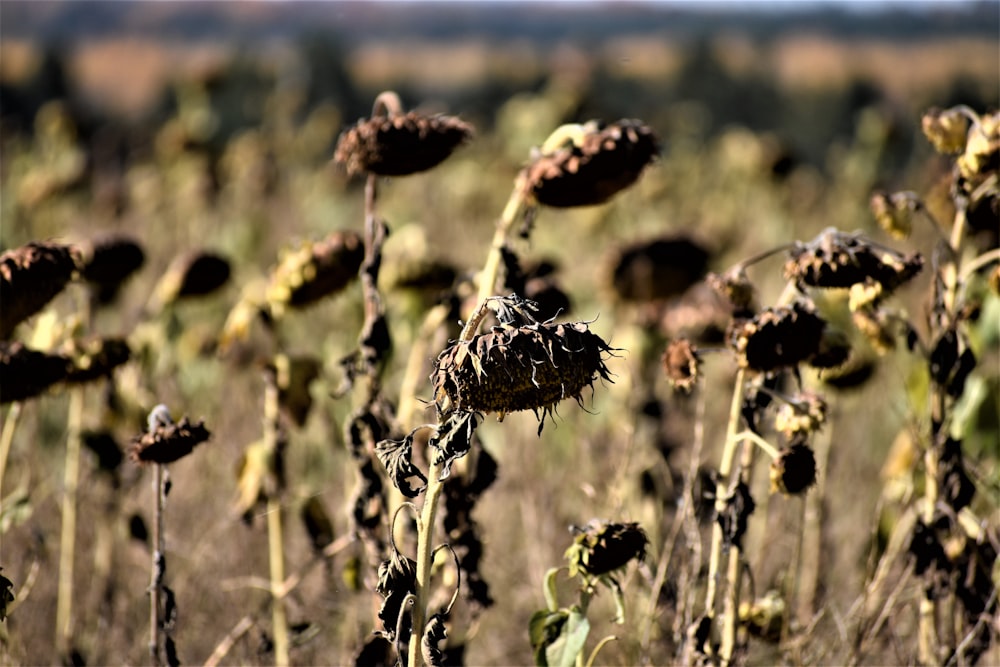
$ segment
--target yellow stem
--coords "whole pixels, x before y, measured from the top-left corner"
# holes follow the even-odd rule
[[[431,458],[428,475],[428,484],[425,494],[425,498],[418,524],[418,537],[415,594],[415,602],[412,613],[413,622],[409,646],[408,667],[419,667],[423,664],[420,646],[424,626],[427,620],[427,608],[430,596],[429,594],[430,572],[433,559],[433,538],[438,502],[443,486],[440,477],[444,466]]]
[[[726,507],[726,496],[728,492],[728,482],[736,452],[740,440],[735,437],[739,424],[744,392],[745,369],[740,368],[737,373],[734,387],[722,457],[719,468],[719,476],[716,488],[715,510],[722,513]],[[716,521],[713,526],[706,597],[705,612],[708,616],[714,618],[717,593],[717,581],[721,557],[723,537],[721,525]]]
[[[479,279],[479,288],[477,304],[481,304],[489,297],[494,295],[499,268],[502,258],[502,249],[506,246],[510,230],[527,203],[527,197],[519,177],[497,225],[487,260]]]
[[[289,663],[289,644],[287,620],[284,600],[280,593],[284,585],[285,576],[284,571],[283,536],[280,480],[268,496],[267,507],[267,518],[270,584],[275,657],[275,666],[286,667]],[[268,372],[265,376],[264,431],[265,444],[272,456],[277,456],[278,442],[279,397],[277,379],[272,373]]]
[[[67,655],[71,646],[75,534],[77,519],[77,496],[79,477],[79,463],[81,447],[81,436],[85,394],[84,387],[77,386],[70,389],[67,428],[67,445],[64,472],[64,492],[62,506],[62,516],[56,621],[56,645],[63,655]]]
[[[0,500],[4,499],[2,491],[6,468],[6,466],[12,446],[13,437],[22,409],[23,403],[19,401],[13,403],[8,410],[7,415],[0,433]]]

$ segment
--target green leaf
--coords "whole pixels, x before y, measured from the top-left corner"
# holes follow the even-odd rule
[[[546,664],[556,667],[573,667],[576,662],[577,656],[581,654],[590,628],[589,622],[585,616],[574,608],[569,612],[567,620],[562,626],[558,637],[546,646],[545,651]]]
[[[529,632],[531,644],[534,650],[535,663],[540,667],[544,667],[548,665],[546,653],[547,647],[561,635],[562,629],[568,618],[569,614],[565,609],[556,611],[541,610],[534,613],[529,621]]]

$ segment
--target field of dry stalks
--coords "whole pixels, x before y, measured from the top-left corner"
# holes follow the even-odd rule
[[[772,665],[999,664],[1000,502],[1000,114],[976,101],[996,98],[995,43],[905,50],[793,41],[767,51],[781,112],[807,130],[839,108],[838,134],[806,136],[807,151],[778,129],[712,123],[709,101],[628,97],[682,77],[684,54],[651,43],[609,43],[600,53],[556,49],[543,64],[485,58],[473,46],[421,54],[434,63],[461,62],[451,86],[516,69],[488,114],[409,97],[387,63],[399,61],[392,44],[351,55],[347,70],[369,111],[360,120],[300,78],[269,71],[262,87],[245,60],[215,54],[166,79],[170,102],[128,121],[95,123],[74,99],[42,99],[27,122],[5,122],[0,153],[0,664],[167,664]],[[92,49],[62,74],[135,110],[157,94],[106,86]],[[743,67],[755,45],[721,41],[717,66],[733,86],[758,81],[766,65]],[[9,51],[4,83],[14,90],[43,62],[22,47]]]

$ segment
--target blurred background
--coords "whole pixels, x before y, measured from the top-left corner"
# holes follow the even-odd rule
[[[415,256],[449,265],[460,275],[480,268],[517,171],[554,128],[566,122],[639,118],[655,130],[664,151],[635,187],[603,207],[544,211],[522,258],[527,264],[550,264],[578,319],[628,354],[609,362],[617,384],[596,389],[591,416],[569,404],[539,439],[530,414],[484,424],[479,435],[499,462],[499,478],[476,509],[485,547],[481,571],[497,603],[457,635],[469,664],[530,664],[527,621],[544,604],[539,583],[570,543],[567,526],[600,517],[643,521],[657,551],[668,531],[682,472],[688,469],[692,405],[668,408],[669,390],[657,376],[659,344],[678,328],[618,302],[605,281],[607,256],[626,245],[665,235],[682,236],[706,248],[714,271],[784,242],[809,239],[828,226],[880,235],[867,205],[874,190],[918,190],[945,221],[949,165],[922,137],[919,118],[928,108],[964,104],[983,113],[1000,102],[1000,2],[857,2],[687,3],[657,2],[123,2],[4,0],[0,5],[0,249],[38,240],[81,242],[124,233],[145,248],[145,263],[111,306],[94,313],[94,332],[129,336],[153,319],[165,337],[141,360],[142,378],[130,386],[139,409],[165,401],[175,413],[205,419],[214,441],[172,468],[174,486],[167,514],[170,578],[181,614],[176,637],[184,662],[202,662],[249,610],[266,608],[266,595],[245,582],[268,571],[263,521],[235,510],[241,456],[260,433],[260,342],[254,340],[233,359],[217,354],[218,333],[244,288],[265,277],[283,249],[337,230],[362,230],[362,185],[330,161],[340,132],[368,114],[378,92],[395,89],[407,107],[456,115],[475,126],[475,139],[432,173],[384,181],[379,209],[391,228],[383,276],[396,349],[385,378],[391,400],[430,297],[396,287],[393,270]],[[885,457],[923,403],[905,350],[883,356],[865,390],[837,397],[836,446],[826,469],[832,509],[824,528],[823,604],[848,616],[865,582],[867,558],[885,498]],[[125,463],[109,477],[94,455],[83,462],[80,516],[108,518],[110,534],[81,529],[78,546],[75,660],[92,664],[132,664],[145,661],[148,567],[149,497],[142,470]],[[0,566],[19,585],[36,572],[30,596],[8,621],[3,664],[57,663],[52,641],[67,397],[57,392],[24,406],[6,472]],[[313,409],[292,437],[287,466],[290,524],[317,498],[337,535],[345,535],[356,475],[342,436],[351,400],[330,396],[340,382],[339,360],[354,349],[364,313],[356,287],[282,323],[282,340],[290,351],[319,357]],[[347,664],[370,635],[377,596],[357,584],[356,567],[375,568],[352,549],[310,575],[290,604],[299,664]],[[192,251],[211,251],[229,259],[232,275],[221,290],[153,316],[152,294],[173,260]],[[762,549],[791,550],[779,527],[799,514],[771,508],[768,526],[748,537],[763,589],[781,577],[781,566]],[[143,410],[121,411],[91,395],[87,427],[106,430],[121,444],[143,430]],[[270,663],[268,615],[261,611],[228,651],[230,664]],[[714,460],[726,413],[732,368],[718,362],[719,398],[707,406],[705,459]],[[841,658],[835,612],[817,627],[805,663]],[[290,571],[308,562],[314,544],[305,523],[289,525],[286,548]],[[971,453],[996,471],[995,413],[987,410]],[[927,275],[899,298],[919,329],[929,282]],[[785,283],[777,266],[754,275],[764,303],[772,303]],[[635,664],[643,652],[627,637],[601,655],[613,664]],[[933,248],[937,233],[925,225],[904,242],[878,237],[908,252]],[[654,664],[674,655],[669,630],[653,633]],[[888,637],[872,654],[872,665],[900,660]],[[50,306],[57,321],[76,311],[72,293]],[[755,645],[757,661],[778,660],[772,648]],[[38,335],[30,322],[19,329],[20,339]]]

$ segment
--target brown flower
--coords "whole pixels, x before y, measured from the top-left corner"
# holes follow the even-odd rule
[[[712,289],[727,300],[732,306],[734,313],[742,313],[752,311],[755,293],[755,289],[742,266],[738,266],[721,274],[709,273],[705,280]]]
[[[674,297],[682,294],[705,275],[709,254],[702,245],[686,237],[666,237],[627,246],[615,252],[608,262],[607,276],[605,282],[618,299],[628,302],[644,302]]]
[[[202,421],[192,424],[186,416],[179,423],[158,424],[154,430],[133,438],[129,454],[131,460],[141,465],[152,463],[165,464],[174,462],[190,454],[196,446],[208,440],[211,435]]]
[[[66,383],[86,383],[110,375],[113,370],[129,360],[131,352],[127,342],[120,338],[104,338],[97,337],[81,340],[75,339],[69,342],[66,352],[71,364],[66,377]]]
[[[677,339],[668,344],[662,356],[661,361],[666,375],[675,389],[684,393],[689,393],[700,376],[700,357],[697,349],[688,339]]]
[[[780,456],[772,461],[770,468],[771,491],[791,495],[799,495],[815,484],[817,475],[815,457],[812,449],[802,443],[796,443],[781,452]]]
[[[601,127],[598,122],[592,121],[582,126],[568,126],[580,131],[570,145],[557,147],[549,152],[539,152],[520,174],[519,180],[540,204],[553,207],[574,207],[601,204],[637,181],[642,171],[658,154],[660,150],[657,138],[651,129],[640,121],[626,119]]]
[[[324,297],[341,291],[356,277],[364,259],[364,248],[360,235],[351,231],[335,231],[319,242],[306,242],[298,248],[283,255],[278,265],[272,272],[266,296],[272,315],[279,318],[287,307],[302,307],[315,303]]]
[[[125,281],[145,263],[145,255],[143,249],[137,242],[127,236],[112,236],[104,239],[86,244],[81,248],[80,272],[82,278],[93,286],[99,303],[107,304],[113,301]]]
[[[348,173],[352,175],[370,173],[386,176],[402,176],[429,170],[445,160],[459,146],[467,141],[473,134],[472,126],[455,117],[441,115],[429,116],[413,111],[404,113],[392,109],[389,114],[362,120],[341,135],[335,151],[335,161],[346,165]]]
[[[755,371],[768,372],[796,365],[813,357],[819,350],[825,323],[815,312],[811,305],[800,301],[788,307],[768,308],[751,319],[735,320],[727,335],[727,344],[738,356],[740,365]]]
[[[573,528],[576,533],[573,544],[567,549],[565,556],[569,562],[570,576],[574,576],[579,572],[593,576],[604,575],[624,567],[633,560],[640,561],[644,559],[648,540],[645,533],[637,522],[617,523],[594,519],[582,528]]]
[[[75,250],[71,246],[53,243],[32,243],[4,252],[0,257],[0,338],[7,338],[18,324],[43,309],[71,280],[76,269]]]
[[[231,270],[229,261],[221,256],[210,252],[196,251],[179,256],[172,262],[156,286],[154,293],[154,303],[161,308],[183,298],[210,294],[225,284],[229,279]]]
[[[495,328],[489,333],[477,335],[467,342],[457,342],[439,354],[433,376],[436,401],[439,408],[487,413],[496,412],[501,419],[508,413],[523,410],[541,411],[541,421],[563,399],[572,398],[580,402],[582,391],[598,379],[611,380],[603,359],[612,349],[598,336],[589,331],[586,323],[536,323],[519,326],[503,325]]]
[[[26,400],[40,395],[53,385],[65,380],[71,368],[71,362],[67,357],[60,355],[53,355],[29,349],[21,342],[0,341],[0,404]]]
[[[849,234],[828,228],[810,243],[797,243],[789,252],[790,257],[784,268],[785,277],[805,285],[824,288],[848,288],[855,284],[876,283],[880,286],[883,295],[887,295],[901,285],[913,278],[923,268],[924,258],[918,253],[908,257],[894,251],[879,247],[873,242],[859,234]]]

